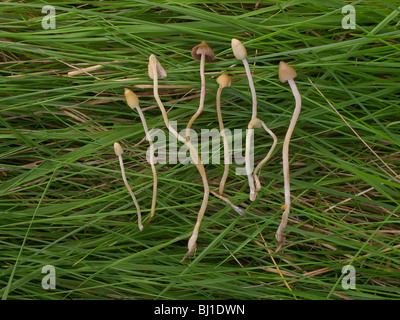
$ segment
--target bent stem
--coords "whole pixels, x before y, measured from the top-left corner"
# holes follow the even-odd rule
[[[154,153],[154,146],[153,141],[148,129],[146,120],[142,111],[139,105],[139,100],[135,93],[127,88],[125,88],[124,92],[125,96],[128,106],[132,109],[136,109],[140,117],[144,131],[145,131],[146,138],[149,142],[150,148],[150,162],[153,178],[153,194],[149,220],[148,220],[147,224],[149,224],[154,216],[155,212],[157,197],[157,173],[155,168]]]
[[[150,148],[150,164],[152,172],[153,178],[153,196],[152,200],[150,217],[147,223],[148,224],[149,224],[154,216],[155,212],[156,205],[157,199],[157,189],[158,183],[157,174],[155,166],[154,155],[154,144],[151,136],[148,130],[147,124],[143,113],[140,107],[135,107],[138,112],[142,122],[146,137],[149,142]]]
[[[121,153],[120,155],[119,153],[118,157],[121,170],[122,178],[125,185],[134,203],[137,210],[138,222],[138,226],[140,231],[143,231],[143,228],[141,214],[140,208],[136,198],[130,187],[125,174],[125,170],[123,161]]]
[[[292,116],[289,127],[286,134],[283,145],[282,157],[283,165],[284,184],[285,200],[284,211],[282,215],[282,219],[276,233],[276,238],[279,243],[282,243],[284,240],[284,232],[287,224],[290,211],[291,202],[290,187],[289,155],[289,145],[291,137],[301,110],[301,97],[296,85],[293,79],[289,79],[288,82],[290,86],[294,96],[295,100],[295,109]]]
[[[251,142],[253,138],[254,133],[254,129],[252,128],[248,128],[246,134],[245,156],[245,168],[248,179],[250,192],[249,196],[250,200],[250,201],[254,201],[256,199],[257,195],[253,174],[253,164],[251,161]]]
[[[185,139],[170,125],[166,111],[164,106],[159,96],[158,91],[158,79],[156,75],[153,78],[153,93],[156,101],[162,114],[165,124],[168,129],[178,140],[187,145],[190,151],[190,154],[195,165],[201,176],[204,188],[204,194],[201,206],[199,210],[197,220],[191,236],[188,242],[188,251],[183,258],[181,262],[185,260],[188,255],[192,254],[196,250],[197,244],[196,242],[198,237],[200,226],[206,210],[208,202],[210,192],[205,170],[200,158],[196,149],[191,142]]]
[[[190,129],[192,125],[194,122],[202,112],[204,107],[205,93],[206,95],[205,89],[206,91],[205,80],[205,70],[204,72],[205,66],[205,54],[201,54],[200,63],[200,69],[201,85],[201,89],[199,105],[198,109],[194,115],[192,116],[187,125],[186,130],[186,140],[189,141],[190,139]]]
[[[265,130],[273,139],[273,144],[270,149],[268,153],[263,160],[259,162],[259,163],[256,167],[253,173],[253,175],[255,182],[256,191],[260,191],[261,189],[261,184],[259,180],[259,175],[257,175],[261,168],[270,158],[277,144],[277,138],[275,134],[266,126],[264,122],[262,122],[262,125]]]
[[[245,165],[246,173],[248,177],[249,186],[250,190],[250,201],[254,201],[257,197],[257,193],[254,180],[253,175],[252,167],[250,162],[251,144],[251,140],[254,133],[254,129],[248,129],[246,135],[245,161]],[[257,100],[256,93],[249,65],[247,59],[242,59],[244,65],[250,88],[252,96],[252,116],[251,120],[256,119],[257,115]]]

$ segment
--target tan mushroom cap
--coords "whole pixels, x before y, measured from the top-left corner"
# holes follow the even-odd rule
[[[122,146],[117,142],[115,142],[114,145],[114,149],[115,153],[118,157],[122,155],[124,152]]]
[[[192,52],[191,53],[193,58],[199,60],[201,59],[201,55],[205,55],[205,60],[208,62],[213,61],[215,57],[215,54],[211,48],[207,43],[206,41],[202,41],[200,44],[192,48]]]
[[[225,88],[225,87],[229,87],[231,84],[231,76],[230,76],[227,74],[223,73],[216,80],[220,87]]]
[[[296,71],[288,64],[283,61],[280,61],[279,65],[279,69],[278,73],[279,79],[281,82],[286,82],[289,80],[294,79],[297,75]]]
[[[240,60],[243,60],[247,58],[247,51],[243,44],[237,39],[233,38],[231,41],[231,44],[232,50],[236,58]]]
[[[124,93],[128,106],[132,109],[139,107],[139,100],[136,94],[129,89],[127,88],[124,89]]]
[[[167,77],[167,74],[165,70],[161,65],[157,59],[154,54],[151,54],[149,58],[148,70],[148,74],[150,78],[154,80],[154,75],[155,73],[158,79],[163,79]]]

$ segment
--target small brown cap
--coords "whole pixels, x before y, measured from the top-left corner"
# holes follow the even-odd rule
[[[156,74],[156,77],[159,79],[163,79],[167,77],[167,74],[165,70],[161,65],[157,59],[154,54],[151,54],[149,58],[148,70],[148,74],[151,79],[154,79],[154,74]]]
[[[220,87],[225,88],[225,87],[229,87],[231,84],[231,76],[228,75],[223,73],[216,80]]]
[[[232,50],[236,58],[240,60],[243,60],[247,58],[247,51],[243,44],[237,39],[233,38],[231,41],[231,44]]]
[[[280,61],[279,65],[279,69],[278,73],[279,79],[281,82],[286,82],[291,79],[294,79],[297,75],[296,71],[288,64],[283,61]]]
[[[192,48],[192,52],[191,53],[193,58],[199,60],[201,59],[201,55],[205,55],[205,60],[208,62],[213,61],[215,57],[215,55],[213,51],[210,47],[206,42],[207,41],[202,41],[200,44]]]
[[[122,146],[117,142],[115,142],[114,145],[114,149],[115,153],[118,157],[122,155],[124,151],[123,150]]]
[[[139,100],[136,94],[129,89],[125,88],[124,92],[127,103],[130,108],[133,109],[137,107],[139,107]]]

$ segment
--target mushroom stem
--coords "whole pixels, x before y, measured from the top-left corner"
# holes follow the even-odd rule
[[[284,140],[283,147],[282,156],[283,166],[284,184],[285,200],[284,211],[282,215],[282,219],[276,233],[276,238],[279,243],[282,243],[284,240],[284,232],[287,224],[290,211],[291,202],[290,187],[289,155],[289,145],[291,137],[301,110],[301,97],[296,85],[293,79],[287,79],[293,93],[295,100],[295,109],[293,114]]]
[[[150,148],[150,164],[152,172],[153,178],[153,195],[149,220],[148,220],[147,224],[149,224],[154,216],[155,212],[156,205],[157,199],[157,189],[158,183],[157,174],[155,166],[154,153],[154,146],[152,138],[149,132],[146,120],[142,111],[139,105],[139,100],[136,95],[130,89],[125,88],[125,95],[128,105],[133,109],[135,108],[137,111],[141,120],[142,124],[146,137],[149,142]]]
[[[257,102],[256,93],[249,65],[247,59],[243,59],[243,65],[244,65],[250,88],[252,96],[252,118],[250,119],[253,119],[257,117]]]
[[[247,59],[247,53],[246,49],[240,41],[234,38],[231,42],[232,50],[234,54],[237,59],[242,60],[246,73],[252,97],[252,116],[249,125],[252,120],[257,118],[257,100],[256,93],[249,65]],[[253,169],[250,162],[251,144],[251,140],[253,137],[254,129],[249,126],[246,135],[245,160],[245,168],[248,178],[250,193],[250,201],[254,201],[257,196],[253,175]]]
[[[216,98],[216,104],[218,120],[220,129],[220,133],[222,138],[224,150],[224,172],[220,182],[219,189],[219,195],[223,194],[225,184],[228,176],[230,164],[229,148],[229,144],[226,136],[223,122],[222,118],[221,105],[221,93],[224,87],[220,86],[218,87]]]
[[[197,220],[191,236],[188,242],[188,251],[181,261],[184,261],[186,257],[193,253],[196,249],[197,245],[196,241],[197,241],[199,231],[202,220],[207,207],[210,192],[205,170],[198,153],[196,149],[191,142],[183,138],[170,124],[168,118],[167,113],[163,104],[159,96],[158,89],[158,78],[155,66],[150,64],[149,69],[153,78],[153,93],[156,101],[161,112],[166,126],[171,133],[180,141],[188,146],[190,153],[192,159],[195,165],[201,176],[204,188],[204,194],[201,206],[199,210]],[[154,56],[153,63],[156,58]]]
[[[153,193],[150,216],[148,221],[147,224],[149,224],[154,216],[155,212],[156,205],[157,199],[157,189],[158,183],[157,174],[155,166],[154,153],[154,144],[151,136],[148,130],[147,124],[142,111],[139,106],[135,108],[138,112],[142,122],[146,137],[149,142],[150,148],[150,164],[152,172],[153,178]]]
[[[253,138],[254,133],[254,129],[252,128],[248,128],[247,131],[246,135],[245,156],[245,168],[248,179],[250,192],[249,197],[250,201],[254,201],[257,197],[257,193],[254,180],[251,159],[251,142]]]
[[[253,176],[252,165],[251,167],[250,157],[251,149],[250,151],[251,145],[251,140],[254,134],[254,129],[247,129],[246,138],[245,161],[245,167],[248,178],[249,185],[250,191],[250,201],[254,201],[257,197],[257,193]],[[242,60],[244,65],[250,88],[252,96],[252,116],[251,120],[256,119],[257,115],[257,100],[256,93],[249,65],[246,58]]]
[[[259,162],[255,169],[253,173],[253,175],[255,182],[256,191],[260,191],[261,189],[261,184],[259,180],[259,176],[257,174],[259,170],[260,172],[261,167],[268,161],[272,154],[277,144],[277,138],[275,134],[266,126],[264,122],[262,122],[262,125],[265,130],[273,139],[273,143],[268,153],[263,160]]]
[[[200,69],[201,87],[200,98],[198,110],[196,112],[191,118],[188,123],[186,129],[186,141],[190,140],[190,129],[192,125],[194,122],[202,112],[204,107],[204,103],[206,91],[205,78],[205,54],[203,53],[201,54],[200,63]]]
[[[115,152],[119,160],[121,171],[123,181],[134,203],[137,210],[138,222],[138,226],[140,231],[143,231],[143,228],[141,214],[140,208],[136,198],[130,187],[125,174],[125,170],[123,161],[122,156],[123,151],[121,145],[120,147],[119,143],[115,143],[114,146]]]
[[[211,193],[218,198],[223,201],[230,205],[232,209],[238,213],[240,215],[244,217],[246,216],[245,212],[237,206],[232,203],[229,199],[218,193],[210,189],[210,193]]]

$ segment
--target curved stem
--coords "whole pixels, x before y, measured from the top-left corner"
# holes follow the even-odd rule
[[[204,107],[205,93],[206,95],[205,89],[206,91],[205,80],[205,71],[204,73],[205,65],[205,54],[201,54],[200,65],[200,69],[201,87],[200,100],[198,109],[196,112],[189,121],[186,128],[186,140],[189,141],[190,139],[190,129],[192,125],[197,118],[202,112]]]
[[[216,104],[218,120],[219,121],[220,133],[222,138],[224,149],[224,172],[220,182],[219,189],[219,195],[221,195],[222,196],[225,184],[228,176],[230,163],[229,148],[229,146],[225,132],[222,118],[221,105],[221,93],[223,88],[220,86],[217,91],[216,100]]]
[[[150,217],[147,223],[147,224],[151,222],[152,218],[154,217],[157,198],[157,185],[158,183],[157,178],[157,174],[155,166],[154,155],[154,146],[152,138],[149,132],[145,118],[143,113],[140,107],[135,107],[138,112],[145,132],[146,137],[149,142],[150,148],[150,164],[153,176],[153,195],[150,214]]]
[[[253,175],[251,170],[250,159],[251,138],[253,137],[254,129],[248,129],[246,135],[245,161],[246,173],[248,177],[249,186],[250,190],[250,196],[249,194],[250,201],[254,201],[257,196]],[[257,100],[256,93],[249,65],[247,59],[244,59],[243,62],[248,80],[248,81],[252,96],[252,116],[251,120],[257,118]]]
[[[251,143],[253,136],[254,132],[254,128],[248,128],[246,133],[246,137],[245,158],[245,168],[248,179],[250,191],[250,201],[254,201],[257,197],[257,193],[255,188],[255,184],[253,176],[253,169],[252,165],[250,151],[251,153]]]
[[[253,176],[255,181],[256,191],[260,191],[261,189],[261,184],[259,180],[259,175],[257,175],[258,171],[260,171],[261,167],[268,161],[272,154],[277,144],[277,138],[275,134],[266,126],[264,122],[262,122],[262,125],[265,130],[268,134],[270,134],[273,139],[273,143],[268,153],[265,158],[261,161],[259,163],[256,167],[253,173]]]
[[[257,102],[256,93],[249,65],[247,59],[244,59],[243,62],[248,80],[252,96],[252,119],[256,118],[257,116]]]
[[[143,227],[142,223],[141,214],[140,208],[136,198],[130,187],[126,178],[124,165],[123,160],[121,155],[118,156],[122,175],[123,181],[135,205],[137,210],[138,222],[138,226],[141,232],[142,230],[143,232]]]
[[[301,110],[301,97],[298,90],[293,78],[288,81],[294,96],[295,100],[295,109],[292,116],[284,141],[283,146],[282,156],[283,166],[284,184],[285,200],[284,211],[282,215],[282,219],[280,224],[276,233],[276,238],[279,243],[282,243],[284,240],[284,232],[287,224],[290,211],[291,200],[290,191],[290,182],[289,159],[289,145],[291,137]]]
[[[210,193],[211,193],[218,198],[223,201],[230,205],[232,209],[238,213],[240,215],[244,217],[246,216],[245,212],[242,210],[237,206],[232,203],[229,199],[218,193],[210,189]]]
[[[161,111],[165,124],[168,129],[178,140],[187,145],[190,151],[190,154],[195,165],[201,176],[204,188],[204,194],[201,206],[199,210],[197,220],[195,226],[193,230],[192,235],[188,242],[188,251],[182,260],[182,261],[189,255],[195,251],[197,245],[196,242],[203,217],[207,207],[209,195],[209,187],[204,167],[202,163],[199,155],[196,149],[191,142],[185,139],[170,125],[166,111],[159,96],[158,91],[158,81],[157,77],[154,77],[153,82],[154,83],[153,90],[154,96],[157,103]]]

